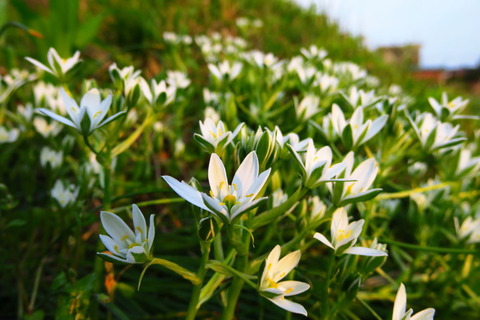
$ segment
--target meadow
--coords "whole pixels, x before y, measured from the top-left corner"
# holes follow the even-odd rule
[[[0,319],[413,319],[477,318],[480,313],[480,265],[478,259],[480,234],[478,106],[451,88],[432,87],[410,78],[407,65],[390,66],[363,46],[362,39],[343,34],[328,17],[281,0],[266,2],[216,0],[206,1],[96,1],[0,1],[0,205]]]

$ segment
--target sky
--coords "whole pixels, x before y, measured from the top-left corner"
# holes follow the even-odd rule
[[[465,67],[477,67],[480,63],[480,0],[294,0],[306,7],[313,3],[319,11],[324,11],[338,22],[343,30],[353,34],[364,36],[367,46],[372,49],[382,46],[412,44],[420,44],[420,64],[422,68],[433,68],[442,67],[450,69]]]

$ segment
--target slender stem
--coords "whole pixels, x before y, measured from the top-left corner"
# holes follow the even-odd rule
[[[322,319],[329,319],[330,306],[329,303],[328,294],[329,288],[331,281],[331,276],[334,264],[335,264],[335,254],[332,253],[328,259],[328,263],[324,285],[321,295],[322,299],[321,300]]]
[[[198,309],[197,308],[198,303],[201,291],[204,281],[207,269],[206,270],[205,266],[209,258],[211,242],[201,242],[201,246],[202,256],[199,268],[197,274],[198,279],[199,277],[200,283],[194,286],[193,289],[186,317],[185,320],[194,320]]]
[[[479,250],[474,250],[454,248],[433,247],[427,246],[416,245],[407,243],[399,242],[391,240],[385,239],[381,239],[380,241],[391,245],[396,246],[407,248],[420,251],[435,252],[443,253],[460,254],[475,254],[479,252]]]
[[[222,317],[223,320],[230,320],[234,318],[236,306],[242,289],[244,285],[244,280],[238,277],[236,277],[233,281],[231,286],[228,292],[228,297],[227,304],[224,309]],[[248,265],[248,255],[251,238],[247,232],[243,232],[243,241],[247,249],[245,254],[239,255],[237,263],[237,268],[240,272],[244,272]]]

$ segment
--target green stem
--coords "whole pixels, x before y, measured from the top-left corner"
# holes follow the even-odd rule
[[[234,318],[236,306],[242,289],[244,285],[244,280],[239,277],[235,277],[233,281],[231,286],[228,292],[228,297],[227,304],[224,309],[222,317],[223,320],[230,320]],[[239,255],[236,269],[243,273],[248,266],[248,254],[249,250],[247,249],[247,254]],[[251,239],[249,234],[246,232],[243,233],[243,239],[245,244],[245,248],[249,248]]]
[[[326,275],[323,288],[322,287],[321,298],[321,309],[322,319],[329,319],[330,317],[330,307],[328,299],[328,293],[331,281],[331,276],[334,264],[335,264],[335,254],[332,253],[329,258],[328,263]]]
[[[186,317],[185,320],[191,320],[195,319],[196,314],[198,310],[197,306],[207,270],[205,266],[209,258],[211,242],[201,242],[202,259],[197,273],[197,276],[201,283],[194,285]]]
[[[479,252],[478,250],[461,249],[455,248],[434,247],[417,245],[400,242],[394,241],[393,240],[381,239],[380,242],[386,243],[391,245],[396,246],[407,248],[420,251],[435,252],[441,253],[462,254],[475,254]]]

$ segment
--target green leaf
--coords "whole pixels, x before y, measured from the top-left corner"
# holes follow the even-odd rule
[[[175,263],[168,260],[157,258],[152,259],[144,268],[140,276],[137,289],[139,290],[145,273],[148,268],[152,265],[160,265],[176,273],[181,276],[185,279],[190,281],[192,284],[197,285],[201,283],[201,282],[197,275]]]

